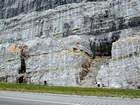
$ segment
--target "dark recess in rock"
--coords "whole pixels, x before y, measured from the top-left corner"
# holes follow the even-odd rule
[[[91,41],[90,46],[91,44],[91,49],[94,55],[93,59],[95,56],[111,56],[112,43],[116,41],[120,38],[119,33],[120,32],[114,32],[114,34],[113,32],[111,36],[103,36],[105,37],[101,36],[97,38],[96,36],[95,39]]]

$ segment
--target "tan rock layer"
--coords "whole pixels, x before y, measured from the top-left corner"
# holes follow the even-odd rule
[[[50,54],[45,56],[42,57],[44,58],[40,58],[43,60],[49,58],[51,58],[52,56],[52,58],[59,55],[60,56],[64,55],[71,54],[79,56],[83,56],[87,58],[89,59],[87,60],[91,60],[92,58],[85,53],[77,50],[63,50],[63,51],[51,54],[50,56]]]

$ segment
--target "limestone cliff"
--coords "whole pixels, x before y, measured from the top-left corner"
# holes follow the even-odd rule
[[[0,0],[0,47],[0,81],[13,82],[33,84],[43,84],[46,79],[48,85],[63,86],[79,86],[92,87],[96,86],[96,82],[100,82],[104,86],[108,87],[125,88],[132,88],[136,85],[140,84],[139,76],[140,74],[140,68],[138,64],[140,61],[139,53],[140,49],[139,47],[140,35],[139,31],[140,27],[140,5],[139,0],[128,0],[124,1],[120,0],[113,1],[109,0],[102,0],[101,2],[97,2],[85,0],[15,0],[4,0],[6,1]]]
[[[52,9],[60,5],[63,5],[71,3],[76,3],[84,1],[85,0],[0,0],[0,18],[10,18],[16,16],[20,14],[24,14],[33,12],[34,11],[39,11],[37,12],[45,10]]]

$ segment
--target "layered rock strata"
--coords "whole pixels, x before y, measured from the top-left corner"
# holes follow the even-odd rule
[[[19,12],[20,15],[16,14],[14,18],[6,17],[10,19],[1,19],[0,22],[0,71],[0,81],[15,82],[24,83],[43,84],[46,80],[48,85],[67,86],[87,86],[87,85],[91,87],[95,86],[97,81],[101,81],[104,86],[111,87],[125,87],[131,88],[134,83],[129,81],[127,77],[131,72],[132,70],[136,71],[138,77],[139,76],[138,69],[134,69],[131,63],[135,61],[139,62],[139,50],[137,50],[130,55],[125,53],[125,49],[123,52],[123,44],[121,42],[125,43],[126,45],[130,42],[136,47],[140,46],[139,45],[139,33],[136,38],[134,35],[139,31],[140,21],[140,4],[138,0],[130,0],[126,2],[117,1],[115,2],[104,2],[94,2],[76,3],[63,5],[56,7],[56,5],[53,9],[45,10],[45,8],[38,12],[36,12],[37,7],[41,9],[43,5],[48,5],[47,0],[43,2],[40,1],[42,6],[31,6],[32,9],[28,8],[27,14],[20,14],[23,12]],[[20,8],[19,4],[23,2],[24,1],[16,1],[10,4]],[[134,60],[131,60],[128,66],[129,70],[123,66],[127,63],[127,59],[133,59],[130,57],[135,57]],[[122,75],[122,71],[128,71],[127,75]],[[40,0],[32,0],[31,3],[39,1]],[[83,1],[75,1],[69,2],[80,2]],[[112,75],[115,73],[117,74],[118,71],[118,75]],[[99,62],[92,63],[97,60]],[[123,61],[124,65],[120,65]],[[121,82],[118,81],[123,78]],[[136,80],[137,84],[140,82]],[[51,3],[55,4],[55,1]],[[1,7],[2,9],[7,7]],[[126,41],[131,39],[133,39],[130,41]],[[137,43],[134,43],[136,39]],[[24,2],[29,2],[26,0]],[[3,12],[6,14],[8,12]],[[124,45],[129,50],[127,46]],[[120,74],[122,76],[117,76]],[[4,18],[4,16],[0,15]],[[122,50],[120,54],[121,48]]]
[[[39,11],[37,12],[45,10],[52,9],[58,6],[67,4],[72,3],[76,3],[84,1],[85,0],[0,0],[0,19],[6,18],[10,18],[16,16],[20,14],[25,14],[30,13],[34,11]]]
[[[140,60],[140,33],[138,33],[138,35],[131,37],[125,38],[127,39],[122,39],[114,43],[113,42],[112,53],[112,58],[109,63],[108,65],[102,65],[102,66],[97,75],[97,81],[99,81],[103,84],[108,87],[113,87],[115,86],[117,88],[137,88],[137,85],[140,84],[140,64],[139,66]]]

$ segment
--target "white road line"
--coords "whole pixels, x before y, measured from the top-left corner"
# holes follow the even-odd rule
[[[0,98],[7,99],[18,100],[22,101],[26,101],[39,102],[45,103],[49,102],[47,103],[59,104],[72,105],[81,105],[79,104],[68,103],[62,102],[56,102],[48,101],[38,100],[28,99],[16,98],[10,97],[0,96]]]

